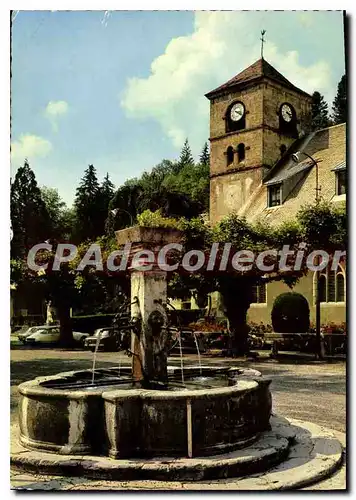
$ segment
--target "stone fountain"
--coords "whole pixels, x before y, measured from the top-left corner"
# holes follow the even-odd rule
[[[179,241],[183,235],[176,230],[133,227],[116,232],[118,245],[131,242],[131,256],[136,264],[131,266],[131,343],[132,369],[115,367],[95,370],[95,384],[90,370],[68,372],[48,377],[40,377],[18,386],[21,397],[19,413],[21,451],[12,455],[13,466],[31,471],[40,469],[52,474],[82,475],[110,479],[188,480],[211,479],[242,476],[262,471],[278,464],[287,458],[298,432],[288,421],[271,415],[272,402],[269,379],[264,378],[259,371],[234,367],[185,367],[183,385],[180,368],[167,365],[168,351],[167,284],[166,271],[142,261],[143,251],[149,249],[155,254],[166,244]]]

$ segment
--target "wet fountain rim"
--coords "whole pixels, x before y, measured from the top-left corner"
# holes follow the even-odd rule
[[[237,381],[235,385],[224,387],[204,388],[191,390],[187,389],[175,390],[176,391],[135,388],[133,389],[120,389],[106,390],[102,392],[102,398],[106,401],[116,400],[120,398],[125,399],[128,397],[138,397],[142,399],[168,400],[191,399],[207,399],[211,396],[220,396],[236,394],[242,394],[257,388],[258,386],[258,382],[246,379]]]
[[[237,367],[213,367],[203,367],[204,371],[209,371],[218,376],[220,373],[232,374],[237,372],[236,377],[231,377],[235,382],[233,385],[220,387],[203,387],[200,389],[188,389],[184,388],[172,391],[168,390],[146,389],[136,387],[123,389],[117,388],[110,389],[101,387],[89,386],[76,389],[67,389],[54,388],[42,385],[42,383],[52,380],[61,380],[79,373],[83,373],[90,372],[90,370],[84,370],[64,372],[51,376],[42,377],[38,377],[32,380],[20,384],[18,388],[20,393],[27,396],[38,396],[57,397],[73,399],[100,396],[109,401],[115,397],[154,397],[160,399],[190,398],[215,395],[223,395],[235,393],[243,394],[242,393],[254,389],[258,386],[258,382],[253,379],[257,378],[260,381],[270,382],[270,380],[264,377],[256,370]],[[196,371],[200,367],[192,366],[184,368],[188,377],[190,372]],[[169,367],[172,372],[179,371],[177,367]]]

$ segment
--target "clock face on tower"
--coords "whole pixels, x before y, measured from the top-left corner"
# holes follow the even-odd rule
[[[244,115],[245,111],[244,105],[240,102],[238,102],[233,105],[230,111],[230,117],[232,121],[236,122],[240,120]]]
[[[288,123],[291,122],[294,116],[293,108],[287,103],[286,103],[282,105],[281,110],[281,116],[284,121]]]

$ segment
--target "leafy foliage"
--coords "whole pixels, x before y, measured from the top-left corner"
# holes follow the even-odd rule
[[[307,205],[301,208],[297,215],[297,220],[300,226],[301,235],[311,248],[330,251],[337,249],[345,250],[347,246],[347,229],[346,206],[343,205],[338,208],[324,201],[311,205]]]
[[[10,197],[11,217],[11,221],[13,232],[13,238],[11,244],[11,256],[14,258],[22,258],[32,246],[49,238],[51,226],[50,221],[50,216],[47,210],[46,205],[42,198],[35,176],[35,175],[26,159],[23,167],[19,168],[15,176],[14,182],[11,186]]]
[[[75,220],[75,213],[73,209],[69,209],[59,195],[58,190],[50,187],[43,186],[41,189],[41,195],[46,207],[50,221],[50,226],[49,237],[58,240],[70,240]]]
[[[153,212],[149,210],[146,210],[139,215],[138,214],[137,221],[137,225],[145,227],[154,227],[158,228],[160,227],[176,229],[184,229],[184,221],[162,216],[162,214],[160,210]]]

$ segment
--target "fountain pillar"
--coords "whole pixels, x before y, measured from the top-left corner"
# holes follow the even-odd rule
[[[135,381],[138,382],[142,381],[147,382],[154,381],[167,382],[167,351],[168,329],[168,321],[166,309],[167,295],[167,272],[157,270],[143,271],[131,270],[131,316],[135,325],[132,332],[131,341],[131,350],[133,354],[132,369],[132,374]]]
[[[129,268],[131,283],[131,318],[133,326],[131,335],[132,369],[133,378],[136,383],[148,387],[158,383],[167,383],[167,362],[169,333],[168,335],[167,298],[167,272],[159,267],[157,263],[157,257],[159,252],[166,244],[179,242],[183,236],[181,231],[164,228],[131,227],[116,232],[117,241],[119,245],[131,243],[130,255],[131,259],[131,264]]]

